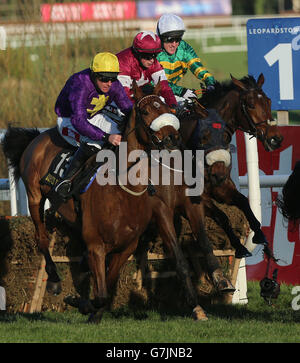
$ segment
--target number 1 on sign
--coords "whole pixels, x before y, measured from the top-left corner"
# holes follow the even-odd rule
[[[294,100],[293,70],[292,51],[292,47],[290,43],[280,43],[271,50],[264,57],[266,61],[270,67],[278,61],[279,69],[279,76],[280,98],[282,100]]]

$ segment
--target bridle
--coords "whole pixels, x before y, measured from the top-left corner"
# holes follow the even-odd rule
[[[143,107],[149,103],[144,100],[149,101],[154,100],[154,102],[157,102],[159,106],[161,101],[159,96],[155,95],[148,95],[144,96],[137,102],[135,106],[136,110],[136,117],[137,123],[136,127],[137,129],[140,125],[142,127],[147,136],[150,141],[150,142],[149,146],[148,144],[145,151],[146,151],[148,155],[152,147],[154,147],[160,150],[167,148],[168,144],[173,143],[171,144],[175,143],[174,135],[169,135],[162,139],[159,138],[156,134],[156,132],[151,129],[145,122],[143,118]]]
[[[157,100],[158,105],[160,105],[160,100],[159,96],[155,95],[146,95],[141,98],[135,105],[136,115],[136,126],[132,128],[123,136],[127,137],[131,133],[139,129],[139,127],[142,127],[147,136],[150,141],[150,144],[146,145],[145,150],[147,156],[152,158],[151,152],[151,148],[154,147],[160,151],[165,148],[170,141],[173,143],[175,139],[173,141],[172,135],[170,135],[161,140],[157,136],[153,130],[146,123],[143,118],[143,112],[142,108],[149,103],[142,103],[146,100],[148,101],[152,99]],[[140,192],[134,192],[125,186],[119,181],[119,185],[123,190],[132,195],[136,196],[140,196],[144,194],[147,190],[151,195],[155,193],[155,190],[153,186],[150,177],[148,186]],[[137,164],[140,160],[139,159],[129,167],[127,171],[129,171],[133,166]],[[167,167],[158,160],[154,160],[163,166]],[[176,171],[180,171],[171,168],[169,169]]]
[[[243,116],[244,116],[248,123],[249,128],[239,126],[239,127],[236,128],[238,129],[249,134],[253,137],[259,138],[262,140],[266,139],[265,138],[265,132],[261,129],[256,128],[261,125],[266,125],[266,131],[269,127],[274,126],[278,125],[277,124],[276,120],[271,119],[270,121],[269,119],[256,123],[254,122],[249,112],[247,104],[244,99],[243,94],[245,94],[252,91],[255,91],[255,89],[248,89],[250,90],[243,91],[243,92],[240,97],[240,105],[242,112]]]

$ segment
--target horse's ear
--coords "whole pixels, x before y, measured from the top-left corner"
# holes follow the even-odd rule
[[[257,80],[257,84],[260,89],[264,83],[265,80],[264,77],[263,73],[261,73],[258,78]]]
[[[161,91],[160,77],[159,80],[157,84],[154,89],[153,93],[156,95],[160,95]]]
[[[133,80],[132,84],[132,88],[134,96],[135,99],[138,100],[143,97],[143,93],[141,89],[138,86],[136,82],[136,80]]]
[[[243,83],[234,77],[233,77],[231,73],[230,76],[232,80],[232,81],[236,86],[244,91],[248,90],[247,89]]]

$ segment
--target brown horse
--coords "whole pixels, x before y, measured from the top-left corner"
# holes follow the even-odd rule
[[[226,144],[225,140],[226,130],[225,123],[217,112],[213,109],[206,109],[207,117],[201,118],[200,110],[201,112],[201,106],[196,100],[189,111],[189,115],[183,118],[183,122],[188,122],[189,119],[192,120],[198,119],[196,130],[188,141],[188,148],[194,151],[200,149],[205,151],[205,174],[204,192],[202,198],[206,206],[206,214],[213,219],[218,221],[218,224],[222,226],[228,235],[231,243],[235,250],[235,256],[239,258],[252,256],[251,254],[241,243],[238,237],[233,233],[231,228],[226,228],[230,225],[227,216],[216,207],[210,196],[210,190],[215,187],[222,186],[228,180],[230,180],[231,165],[231,160],[230,145]],[[214,215],[211,214],[213,210]]]
[[[201,213],[193,213],[195,209],[190,199],[184,195],[185,186],[176,195],[174,186],[167,186],[164,193],[159,191],[152,198],[147,192],[148,187],[140,183],[128,186],[107,184],[100,186],[95,180],[88,190],[80,196],[81,223],[80,228],[88,253],[88,262],[94,281],[94,302],[85,308],[91,312],[90,321],[100,322],[108,298],[108,294],[116,283],[120,269],[137,247],[139,238],[146,229],[150,221],[154,219],[165,244],[175,257],[178,274],[186,288],[188,300],[193,308],[194,317],[199,320],[206,320],[206,315],[197,302],[197,296],[191,282],[188,265],[178,244],[173,221],[173,210],[178,205],[184,208],[199,242],[203,238],[204,228],[203,223],[204,217],[202,205],[197,206]],[[45,258],[48,276],[47,287],[50,292],[59,293],[61,289],[59,277],[49,252],[49,240],[43,220],[44,201],[49,188],[39,184],[57,153],[67,146],[54,128],[40,134],[35,130],[9,128],[2,142],[4,154],[14,168],[16,177],[21,176],[26,187],[30,212],[36,229],[36,240],[39,248]],[[172,123],[168,123],[168,117],[164,117],[158,129],[157,121],[160,116],[170,115],[170,108],[163,103],[157,95],[161,89],[158,84],[152,96],[144,96],[139,88],[135,87],[136,102],[123,139],[127,142],[127,154],[135,150],[168,149],[173,148],[178,138],[178,132]],[[59,213],[69,222],[75,224],[78,218],[73,199],[59,207]],[[221,290],[231,288],[212,260],[210,264],[215,283]],[[131,169],[136,163],[127,161],[119,171],[119,176]],[[203,249],[210,258],[211,251],[204,237]],[[176,202],[184,196],[184,201]],[[156,127],[151,128],[156,121]]]
[[[262,89],[265,77],[261,74],[256,81],[251,75],[238,80],[231,76],[232,82],[216,83],[215,90],[209,91],[201,98],[200,102],[204,107],[215,109],[226,124],[225,135],[225,143],[229,145],[233,134],[238,129],[248,133],[257,138],[261,141],[267,151],[271,151],[280,147],[283,138],[278,127],[272,118],[271,109],[271,101],[265,94]],[[253,242],[260,244],[267,244],[267,241],[261,229],[261,224],[256,218],[251,209],[247,198],[238,191],[230,176],[231,166],[227,167],[222,163],[213,164],[213,169],[210,169],[210,178],[206,177],[205,190],[202,197],[205,203],[205,213],[214,220],[222,227],[227,234],[232,244],[235,248],[240,245],[240,241],[233,231],[227,216],[213,203],[212,198],[219,202],[236,206],[243,211],[249,223],[250,227],[254,232]],[[196,146],[190,144],[194,141],[193,136],[196,129],[197,122],[197,118],[192,119],[194,115],[187,115],[180,119],[181,123],[180,131],[187,148],[193,148]],[[244,257],[248,255],[246,250],[244,256],[241,250],[236,257]]]

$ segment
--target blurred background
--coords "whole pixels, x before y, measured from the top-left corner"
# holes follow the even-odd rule
[[[172,0],[103,1],[33,0],[0,0],[0,129],[6,129],[8,124],[23,127],[50,127],[56,124],[54,105],[59,92],[71,74],[89,66],[92,56],[101,51],[118,52],[132,44],[132,40],[136,33],[142,30],[150,30],[155,31],[158,18],[168,11],[183,17],[187,30],[183,38],[193,46],[204,64],[217,80],[221,81],[230,78],[230,72],[238,79],[248,74],[246,24],[248,18],[261,17],[277,17],[300,16],[300,0],[188,0],[184,1]],[[199,88],[199,82],[188,73],[181,84],[191,88]],[[4,158],[0,154],[0,178],[7,178],[7,167]],[[299,111],[294,111],[290,113],[290,124],[300,122]]]

